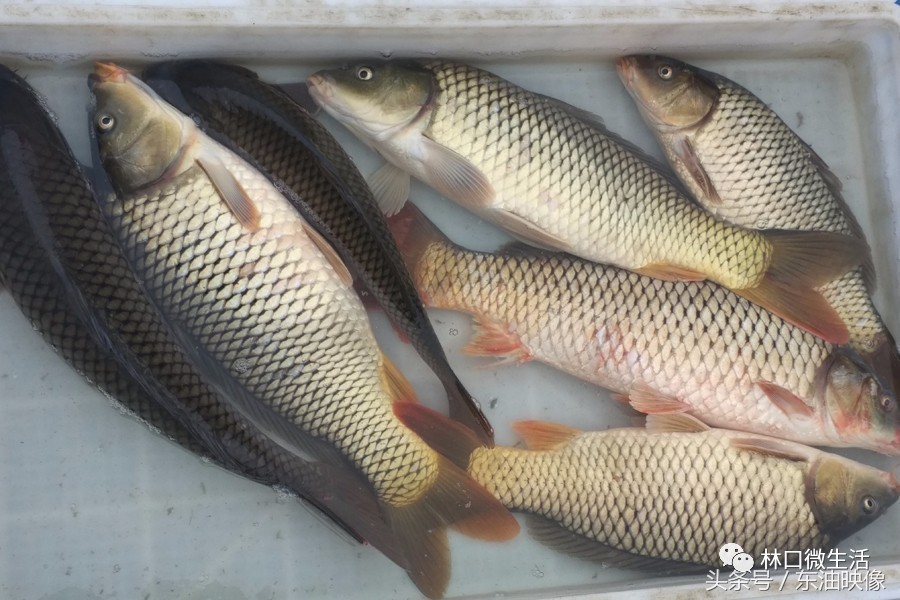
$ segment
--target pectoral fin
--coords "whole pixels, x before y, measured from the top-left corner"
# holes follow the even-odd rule
[[[200,152],[196,158],[196,162],[207,175],[215,187],[222,199],[241,224],[251,231],[255,231],[259,228],[260,214],[258,208],[253,200],[241,184],[227,168],[214,152]]]
[[[401,210],[409,198],[410,184],[410,175],[405,171],[390,163],[386,163],[368,178],[368,183],[375,199],[385,216],[393,216]]]
[[[467,354],[479,356],[493,356],[502,357],[500,363],[525,363],[533,358],[518,336],[511,332],[501,324],[476,316],[473,322],[473,336],[463,350]]]
[[[811,418],[814,414],[813,410],[800,398],[792,392],[776,384],[766,381],[759,381],[755,383],[766,395],[783,413],[789,417],[794,417],[798,416],[802,417]]]
[[[572,252],[572,247],[568,242],[546,231],[536,224],[512,212],[504,210],[494,210],[493,213],[498,224],[516,237],[538,248],[553,251]]]
[[[667,281],[702,281],[707,278],[705,274],[689,269],[670,264],[660,263],[654,263],[635,269],[635,272],[647,276]]]
[[[523,441],[530,450],[552,450],[568,443],[583,432],[577,429],[563,425],[532,420],[514,422],[511,427]]]
[[[810,448],[809,453],[804,453],[799,445],[773,438],[753,437],[746,438],[735,438],[731,439],[731,445],[735,448],[747,451],[755,452],[766,455],[800,462],[808,460],[812,458],[811,453],[815,451]]]
[[[340,278],[343,283],[349,287],[353,285],[353,278],[348,268],[329,242],[310,225],[304,221],[303,224],[303,229],[309,238],[319,249]]]
[[[461,155],[424,136],[422,140],[425,157],[423,161],[425,166],[427,183],[444,195],[466,206],[477,209],[488,206],[495,197],[495,192],[489,180],[477,167]]]
[[[679,159],[685,167],[689,174],[701,191],[704,197],[703,204],[721,205],[722,201],[715,187],[697,155],[689,139],[687,138],[681,138],[675,145],[675,152]]]

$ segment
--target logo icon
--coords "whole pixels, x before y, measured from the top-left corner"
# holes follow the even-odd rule
[[[750,572],[754,566],[754,559],[751,555],[742,552],[734,556],[732,564],[734,570],[743,573]]]
[[[733,543],[726,543],[719,549],[719,556],[724,566],[732,566],[734,557],[739,554],[744,553],[743,549],[739,544]]]

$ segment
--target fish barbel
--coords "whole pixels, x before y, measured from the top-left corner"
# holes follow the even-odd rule
[[[529,243],[669,280],[713,280],[832,343],[845,343],[849,334],[843,321],[814,288],[847,272],[863,260],[866,246],[854,237],[825,232],[753,231],[719,220],[696,204],[681,187],[655,167],[653,160],[578,109],[523,89],[485,70],[445,61],[371,63],[317,72],[307,79],[311,95],[329,113],[390,162],[371,178],[374,192],[391,215],[407,200],[410,173],[430,185],[442,194]]]

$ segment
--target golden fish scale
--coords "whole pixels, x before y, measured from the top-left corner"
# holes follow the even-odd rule
[[[829,344],[793,326],[713,282],[666,282],[619,269],[559,255],[510,256],[475,253],[435,242],[427,247],[413,274],[419,288],[433,307],[465,311],[498,323],[517,335],[531,356],[581,378],[622,393],[642,383],[691,405],[693,414],[713,424],[819,442],[825,441],[817,425],[803,430],[772,403],[754,382],[767,380],[793,392],[820,414],[825,408],[814,396],[816,372],[833,350]]]
[[[684,562],[721,566],[718,551],[723,544],[735,541],[758,560],[764,550],[818,548],[828,545],[828,537],[816,527],[815,519],[805,499],[805,476],[809,465],[731,448],[728,434],[720,432],[652,434],[640,429],[581,434],[560,449],[533,451],[508,448],[478,449],[471,457],[468,473],[511,509],[527,511],[556,521],[571,531],[626,552]]]
[[[130,232],[131,245],[143,246],[149,291],[164,302],[169,315],[181,322],[236,380],[275,411],[308,432],[333,444],[369,479],[381,499],[398,507],[414,501],[437,476],[437,455],[392,415],[391,401],[381,383],[381,359],[365,313],[353,290],[344,285],[304,233],[299,233],[299,217],[281,196],[267,190],[268,183],[234,160],[228,165],[260,207],[260,229],[252,234],[237,223],[206,176],[196,165],[160,188],[123,200],[117,215]]]
[[[437,62],[426,65],[435,73],[439,90],[427,135],[467,158],[486,174],[497,194],[492,206],[513,211],[570,244],[581,257],[633,269],[656,263],[677,264],[707,273],[732,289],[754,287],[761,279],[770,261],[771,247],[760,235],[714,219],[710,214],[697,208],[658,172],[609,135],[574,118],[552,104],[504,80],[468,66]]]
[[[853,219],[834,196],[814,163],[809,159],[809,150],[777,115],[749,92],[728,81],[715,78],[721,94],[718,103],[707,121],[690,135],[694,147],[721,198],[721,203],[707,206],[709,210],[729,221],[745,227],[824,231],[854,235]],[[861,270],[855,270],[819,288],[826,300],[838,313],[849,329],[851,346],[864,352],[872,352],[886,329],[869,296]],[[669,144],[662,144],[675,168],[681,171],[682,179],[702,203],[705,195],[674,157]]]

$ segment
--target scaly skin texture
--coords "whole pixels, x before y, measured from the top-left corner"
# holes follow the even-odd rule
[[[488,431],[481,436],[489,443],[491,428],[449,365],[379,208],[366,182],[347,154],[325,128],[281,91],[261,81],[248,71],[232,66],[190,61],[182,63],[164,63],[148,70],[144,75],[152,86],[162,81],[176,84],[190,112],[201,116],[211,129],[248,154],[263,171],[283,182],[303,202],[299,208],[306,219],[315,218],[326,236],[358,279],[385,311],[387,315],[409,339],[422,358],[441,380],[451,398],[451,415],[476,430]],[[328,174],[330,168],[350,193],[349,199],[339,190]],[[155,85],[163,99],[179,102],[165,85]],[[304,136],[322,155],[317,157],[297,139]]]
[[[344,284],[300,226],[302,222],[293,207],[261,176],[231,154],[220,150],[228,169],[260,209],[260,227],[253,233],[235,219],[207,175],[195,164],[151,187],[106,205],[125,246],[137,262],[149,294],[160,301],[170,318],[183,324],[195,338],[244,387],[279,414],[311,434],[336,446],[370,481],[381,501],[399,507],[415,501],[437,476],[437,455],[392,415],[391,400],[383,384],[381,354],[370,331],[365,311],[351,288]]]
[[[491,209],[511,210],[570,244],[572,253],[587,259],[633,269],[655,264],[674,264],[703,273],[732,289],[752,288],[759,283],[771,260],[771,246],[760,234],[720,221],[691,203],[689,199],[629,147],[615,137],[574,118],[555,105],[500,78],[470,66],[436,61],[424,65],[435,74],[438,89],[426,135],[472,161],[489,179],[497,193],[490,207],[469,207],[492,221]]]
[[[862,237],[861,230],[843,200],[835,196],[818,166],[810,156],[811,151],[777,115],[750,92],[727,79],[709,74],[719,91],[718,102],[707,118],[697,127],[675,133],[656,133],[667,156],[684,183],[709,211],[735,224],[755,229],[776,228],[794,230],[826,231]],[[836,310],[848,327],[851,346],[862,353],[872,352],[885,338],[887,329],[872,302],[861,270],[855,270],[819,288],[824,297]],[[722,202],[711,202],[687,171],[674,150],[674,139],[687,136]]]
[[[793,461],[734,448],[728,441],[737,434],[716,430],[706,432],[654,434],[637,428],[581,434],[558,449],[537,451],[507,448],[476,449],[470,460],[468,472],[511,509],[526,511],[551,519],[571,531],[624,552],[654,558],[720,567],[719,550],[724,543],[737,542],[758,562],[764,550],[799,550],[828,547],[837,542],[818,526],[807,499],[808,461]]]
[[[5,142],[3,165],[0,172],[0,278],[31,323],[68,363],[103,391],[183,447],[199,455],[206,456],[237,473],[267,485],[283,485],[311,500],[339,521],[322,502],[331,474],[322,472],[319,466],[291,455],[242,419],[203,381],[178,348],[132,276],[119,249],[103,221],[93,193],[63,139],[25,83],[10,73],[1,73],[0,88],[5,103],[0,119]],[[82,321],[65,288],[74,285],[91,306],[105,330],[129,346],[136,369],[179,401],[178,413],[173,415],[154,395],[133,378],[121,363],[126,357],[98,344]],[[55,270],[46,246],[51,242],[60,264],[65,268],[66,281]],[[35,233],[29,213],[43,223],[41,235]],[[205,445],[197,436],[214,441]]]
[[[523,358],[534,358],[599,385],[627,395],[643,385],[684,402],[691,413],[707,423],[818,444],[846,446],[831,427],[823,399],[817,396],[815,381],[819,370],[834,348],[714,283],[667,282],[561,255],[508,256],[469,252],[441,242],[428,245],[412,273],[428,306],[464,311],[498,325],[521,343]],[[815,414],[814,421],[787,417],[755,383],[763,380],[782,386],[803,400]]]

